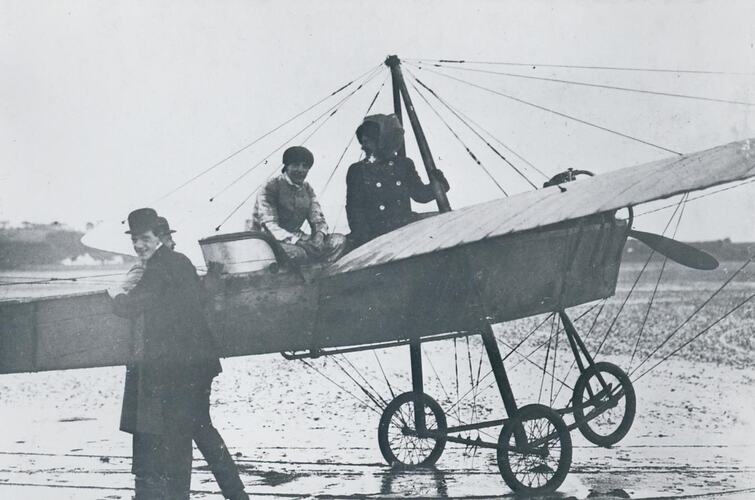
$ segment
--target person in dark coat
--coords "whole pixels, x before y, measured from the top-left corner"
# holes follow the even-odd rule
[[[358,246],[376,237],[391,231],[418,219],[421,215],[411,212],[411,199],[420,203],[427,203],[434,200],[434,194],[431,185],[422,182],[411,159],[397,155],[403,141],[403,129],[395,114],[385,115],[378,114],[366,117],[355,133],[365,153],[364,159],[350,166],[347,175],[346,213],[351,232],[349,238],[351,247]],[[450,190],[442,171],[436,169],[434,174],[445,190]]]
[[[127,370],[120,430],[133,434],[133,452],[132,471],[135,476],[136,500],[169,499],[189,499],[192,453],[192,439],[196,440],[217,479],[225,496],[234,500],[247,499],[237,468],[219,434],[210,421],[209,399],[212,380],[221,370],[217,348],[203,314],[203,290],[195,269],[188,258],[161,243],[159,236],[161,223],[155,211],[149,208],[136,210],[129,215],[129,230],[136,253],[144,264],[144,273],[130,291],[123,293],[112,292],[114,312],[122,317],[135,318],[143,315],[143,338],[138,350],[139,361],[129,366]]]

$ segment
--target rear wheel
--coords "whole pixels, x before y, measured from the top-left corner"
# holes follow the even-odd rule
[[[506,484],[515,492],[529,495],[547,493],[556,490],[563,482],[570,468],[572,453],[571,439],[566,425],[561,417],[549,407],[538,404],[532,404],[523,407],[504,425],[498,440],[497,459],[499,470]]]
[[[626,373],[614,364],[606,362],[600,362],[585,370],[580,376],[575,384],[572,402],[574,410],[574,417],[581,432],[590,442],[600,446],[608,447],[620,441],[628,432],[632,425],[636,410],[636,396],[630,380]]]
[[[445,414],[439,404],[426,394],[421,394],[425,417],[425,430],[432,432],[432,436],[417,431],[415,424],[415,397],[413,392],[408,392],[400,395],[390,402],[382,414],[378,429],[378,441],[381,452],[386,461],[392,465],[396,464],[410,467],[417,466],[429,466],[435,464],[443,452],[446,442],[446,432],[447,426]]]

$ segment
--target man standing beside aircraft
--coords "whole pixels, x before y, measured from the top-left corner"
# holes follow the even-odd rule
[[[133,434],[133,452],[132,471],[135,476],[136,500],[189,499],[192,458],[192,439],[196,440],[216,477],[226,498],[237,500],[248,499],[234,463],[217,431],[212,426],[209,415],[209,397],[212,380],[221,370],[216,347],[203,314],[201,285],[195,269],[186,257],[163,244],[158,236],[161,226],[158,216],[152,208],[134,210],[128,217],[129,229],[135,251],[144,264],[144,273],[130,291],[111,292],[115,313],[124,317],[144,316],[143,356],[127,372],[120,429]]]
[[[366,117],[355,133],[365,153],[364,159],[350,166],[347,175],[346,211],[351,232],[349,239],[352,246],[358,246],[376,237],[405,225],[419,218],[418,214],[412,212],[410,198],[422,204],[435,200],[431,185],[422,182],[411,159],[397,155],[403,143],[403,129],[395,114],[385,115],[378,114]],[[436,169],[434,174],[447,193],[449,186],[442,172]]]

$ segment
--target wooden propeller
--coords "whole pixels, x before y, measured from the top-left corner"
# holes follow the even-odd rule
[[[648,247],[678,263],[691,268],[702,270],[712,270],[717,268],[719,264],[717,260],[709,254],[687,244],[656,234],[641,231],[631,230],[628,235],[645,243]]]

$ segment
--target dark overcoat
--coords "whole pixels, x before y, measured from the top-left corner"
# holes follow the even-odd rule
[[[195,416],[202,411],[204,388],[211,379],[221,371],[217,347],[207,324],[203,311],[203,289],[195,268],[186,256],[161,245],[146,263],[143,277],[131,291],[114,297],[114,312],[120,316],[134,318],[143,315],[143,334],[140,360],[127,368],[121,419],[121,430],[132,433],[141,432],[161,435],[181,429],[190,432]]]
[[[426,203],[434,199],[432,187],[422,182],[411,159],[394,155],[392,158],[371,161],[366,159],[351,165],[347,174],[347,191],[346,210],[351,233],[350,238],[358,245],[409,223],[415,218],[411,208],[411,199],[421,203]]]

